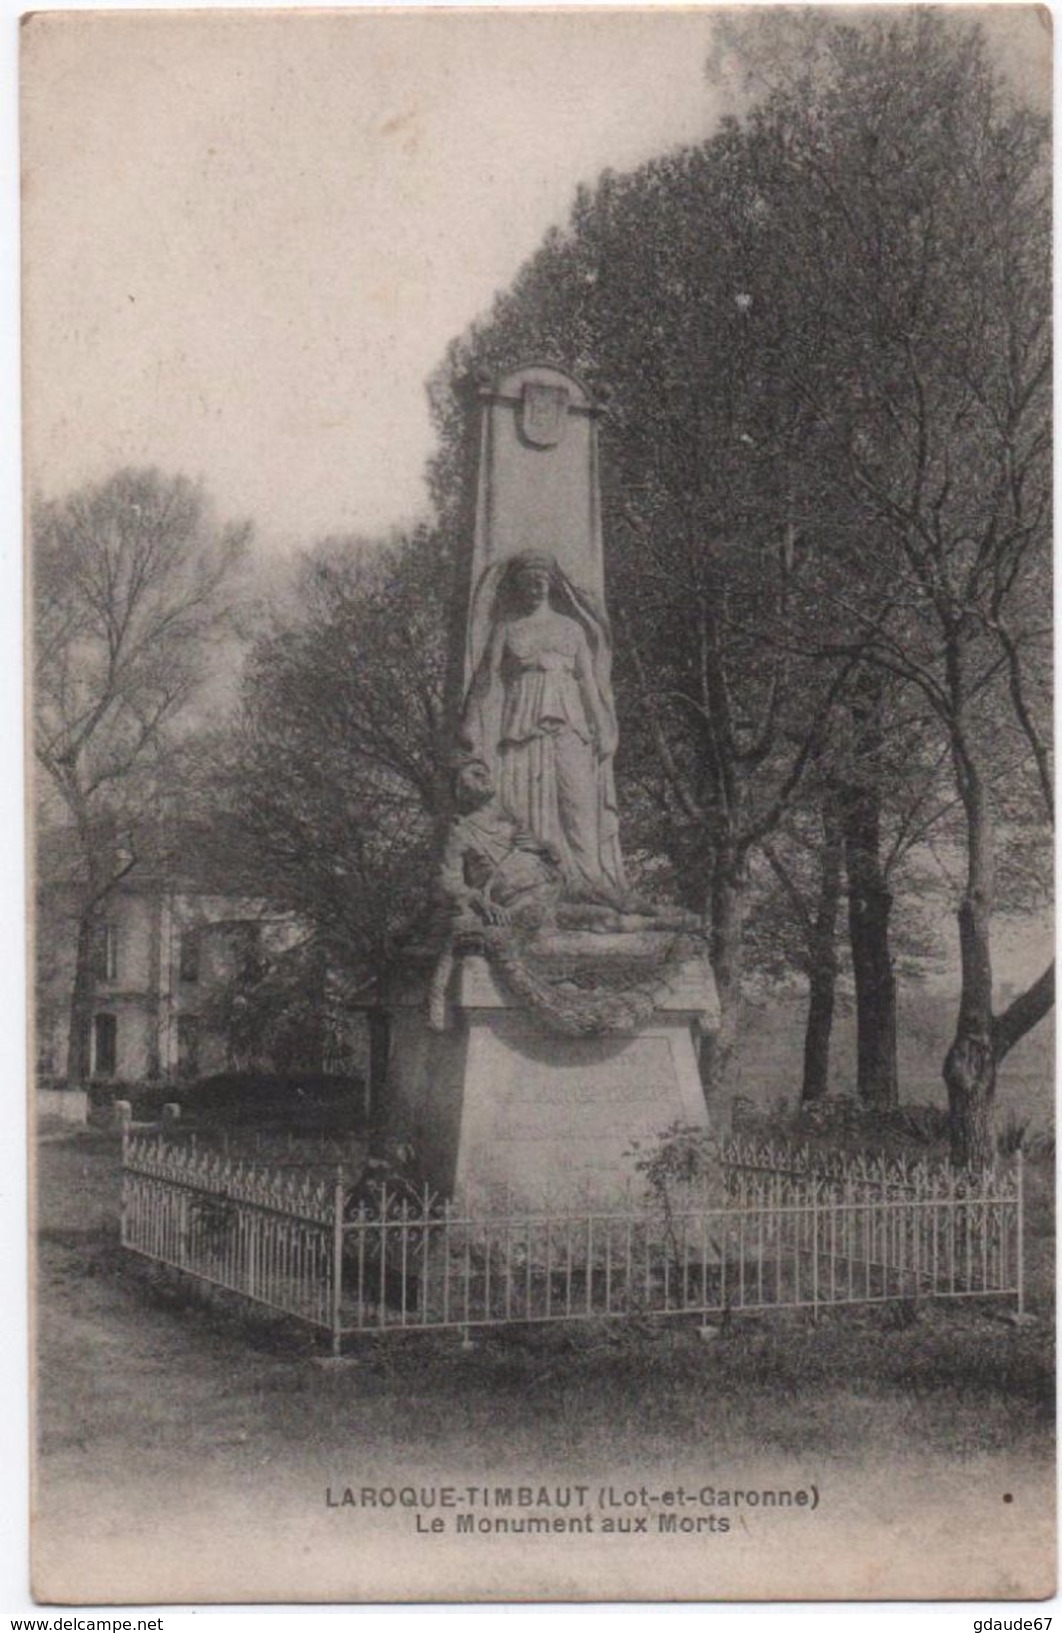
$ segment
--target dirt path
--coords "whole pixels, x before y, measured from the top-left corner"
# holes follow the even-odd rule
[[[323,1366],[307,1342],[185,1301],[116,1247],[117,1167],[113,1145],[78,1138],[42,1147],[36,1580],[45,1597],[86,1601],[405,1597],[510,1593],[619,1597],[648,1590],[695,1596],[852,1594],[925,1597],[945,1576],[984,1597],[1048,1590],[1052,1578],[1051,1361],[1044,1325],[1021,1331],[966,1309],[890,1328],[879,1315],[818,1328],[749,1323],[709,1346],[687,1328],[510,1331],[463,1350],[453,1337],[363,1342],[353,1362]],[[603,1520],[602,1490],[743,1489],[816,1490],[815,1508],[733,1515],[729,1531],[662,1532],[659,1500],[630,1508],[648,1527],[623,1541],[608,1533],[524,1537],[455,1533],[456,1512],[343,1504],[345,1490],[524,1485],[586,1485],[594,1519]],[[445,1533],[418,1530],[418,1516],[445,1519]],[[692,1515],[728,1517],[695,1500]]]

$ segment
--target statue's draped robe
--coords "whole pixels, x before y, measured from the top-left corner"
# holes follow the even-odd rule
[[[625,892],[611,764],[615,727],[610,695],[599,686],[602,666],[591,645],[592,634],[603,642],[604,631],[589,631],[584,621],[550,609],[549,616],[506,619],[493,626],[471,689],[465,717],[465,735],[474,752],[489,764],[500,802],[533,837],[555,848],[570,892],[588,899],[616,902]]]

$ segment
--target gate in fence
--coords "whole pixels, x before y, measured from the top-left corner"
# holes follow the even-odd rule
[[[658,1189],[649,1200],[615,1209],[511,1211],[464,1207],[423,1193],[380,1192],[359,1203],[348,1173],[281,1168],[195,1149],[154,1135],[127,1136],[123,1146],[121,1241],[128,1250],[329,1334],[334,1354],[354,1334],[641,1316],[723,1317],[732,1312],[831,1307],[933,1298],[1014,1298],[1022,1311],[1023,1186],[1021,1153],[1007,1171],[970,1176],[924,1166],[834,1159],[824,1168],[793,1153],[735,1144],[724,1148],[715,1182]]]

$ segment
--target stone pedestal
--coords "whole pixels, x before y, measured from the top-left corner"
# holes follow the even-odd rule
[[[445,1033],[428,1030],[425,1002],[428,970],[412,968],[394,1003],[389,1123],[394,1132],[412,1140],[432,1186],[447,1196],[459,1195],[478,1206],[576,1207],[622,1202],[635,1176],[632,1142],[652,1145],[665,1128],[677,1122],[707,1128],[708,1119],[698,1070],[696,1045],[699,1029],[717,1025],[717,998],[706,961],[693,957],[675,968],[649,1022],[634,1033],[574,1038],[550,1031],[542,1018],[507,996],[484,957],[459,958],[451,985],[450,1024]],[[646,950],[646,936],[552,935],[551,947],[568,958],[628,957]]]

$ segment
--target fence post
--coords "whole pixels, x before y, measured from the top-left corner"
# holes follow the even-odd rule
[[[130,1132],[127,1126],[122,1128],[121,1141],[121,1181],[120,1204],[120,1244],[124,1247],[128,1245],[127,1219],[129,1203],[128,1199],[129,1185],[127,1163]]]
[[[331,1318],[331,1344],[333,1357],[338,1359],[341,1354],[342,1336],[342,1312],[345,1178],[342,1164],[337,1166],[333,1198],[333,1260]]]
[[[812,1297],[813,1323],[817,1324],[819,1299],[819,1228],[818,1183],[813,1176],[811,1189],[812,1201]]]
[[[1019,1144],[1016,1153],[1016,1201],[1017,1311],[1020,1320],[1025,1314],[1024,1259],[1024,1165],[1022,1148]]]

